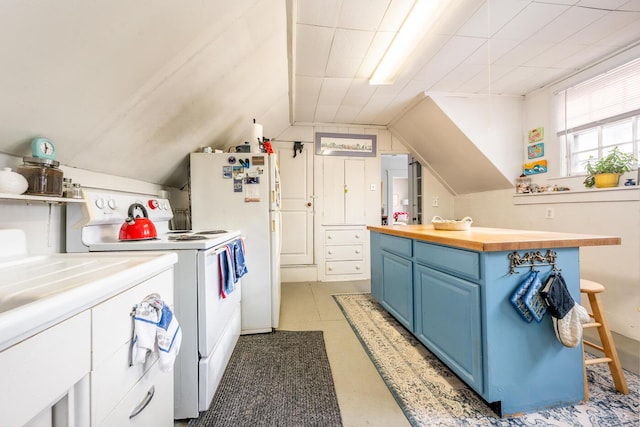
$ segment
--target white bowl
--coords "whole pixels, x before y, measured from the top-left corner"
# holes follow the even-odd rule
[[[28,183],[25,177],[18,173],[12,171],[10,167],[6,167],[0,170],[0,193],[13,194],[18,195],[24,193],[28,187]]]

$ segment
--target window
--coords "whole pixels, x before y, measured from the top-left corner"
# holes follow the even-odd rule
[[[605,155],[617,145],[622,152],[633,153],[636,158],[640,158],[640,58],[599,76],[558,92],[556,96],[559,129],[558,136],[564,150],[563,175],[567,176],[584,174],[587,161],[591,158],[597,159]]]

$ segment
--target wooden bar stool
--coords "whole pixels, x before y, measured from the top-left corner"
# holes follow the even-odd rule
[[[606,321],[603,308],[600,301],[599,294],[605,291],[605,287],[597,282],[581,279],[580,282],[580,292],[586,294],[588,297],[592,312],[588,313],[593,320],[592,322],[583,324],[583,328],[597,328],[602,347],[583,338],[583,346],[587,345],[604,353],[604,357],[592,359],[584,359],[584,390],[585,400],[589,400],[589,394],[587,380],[586,366],[601,363],[608,363],[616,389],[623,394],[628,394],[629,392],[610,330]]]

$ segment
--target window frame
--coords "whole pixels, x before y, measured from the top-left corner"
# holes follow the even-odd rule
[[[563,159],[563,165],[562,176],[566,177],[587,175],[585,167],[588,160],[577,160],[576,157],[583,153],[597,150],[597,156],[593,156],[593,160],[597,160],[607,154],[609,150],[616,146],[624,146],[631,145],[631,151],[636,158],[640,158],[640,110],[635,110],[629,112],[564,131],[558,133],[563,149],[562,155]],[[604,140],[603,131],[606,127],[631,120],[631,141],[619,142],[609,142]],[[597,147],[580,150],[575,150],[575,135],[585,134],[595,130],[597,133]],[[637,161],[633,168],[639,167]],[[581,163],[582,169],[578,169]]]

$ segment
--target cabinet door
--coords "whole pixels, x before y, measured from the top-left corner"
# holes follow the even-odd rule
[[[415,280],[416,316],[416,336],[435,354],[477,392],[482,393],[482,355],[480,301],[480,289],[478,285],[456,277],[448,275],[421,265],[417,263]]]
[[[344,159],[339,157],[326,157],[322,159],[323,161],[323,173],[322,177],[323,185],[323,190],[322,194],[323,202],[323,213],[322,222],[325,224],[344,224],[345,196],[345,180]]]
[[[366,215],[365,208],[366,204],[365,197],[365,164],[364,160],[347,159],[344,163],[344,209],[345,223],[350,224],[362,224],[366,223]]]
[[[414,331],[413,285],[413,265],[412,261],[384,251],[382,251],[382,299],[381,304],[403,325],[410,330]]]
[[[371,294],[378,302],[382,302],[383,293],[382,290],[382,251],[380,248],[380,238],[381,234],[376,232],[370,232],[370,245],[371,267]]]
[[[346,159],[339,157],[325,157],[323,161],[323,190],[322,194],[323,202],[323,224],[366,224],[365,175],[365,161],[360,159]]]

